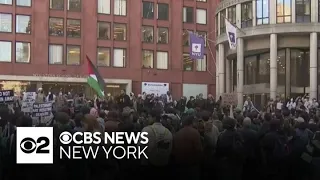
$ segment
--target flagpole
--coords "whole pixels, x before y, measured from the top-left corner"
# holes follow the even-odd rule
[[[221,16],[226,20],[237,29],[245,35],[246,33],[240,28],[235,24],[229,21],[226,17],[221,14],[219,15]]]

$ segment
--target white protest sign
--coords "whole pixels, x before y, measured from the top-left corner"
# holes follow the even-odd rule
[[[167,94],[167,91],[169,91],[169,83],[153,82],[142,82],[142,92],[145,92],[147,94],[154,94],[159,96],[165,94]]]
[[[36,92],[25,92],[23,97],[21,109],[22,112],[28,113],[32,112],[33,106],[33,105],[35,102],[36,96]]]
[[[224,93],[221,95],[222,99],[222,105],[227,105],[231,106],[233,105],[237,105],[237,94],[235,93]]]

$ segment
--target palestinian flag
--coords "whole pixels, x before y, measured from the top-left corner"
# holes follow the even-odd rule
[[[91,88],[93,88],[96,92],[99,97],[104,97],[104,91],[105,83],[103,79],[99,73],[97,68],[95,67],[87,55],[86,57],[88,64],[88,75],[87,82]]]

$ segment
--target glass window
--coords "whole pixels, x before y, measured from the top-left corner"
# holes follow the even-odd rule
[[[291,0],[277,0],[277,23],[287,23],[291,22]]]
[[[67,19],[67,37],[72,37],[77,38],[81,37],[81,21],[79,20],[71,19]]]
[[[196,20],[197,24],[207,24],[207,10],[205,9],[196,9]]]
[[[296,21],[297,23],[304,22],[310,22],[311,20],[311,4],[310,0],[296,0]]]
[[[285,87],[286,83],[286,68],[285,70],[286,64],[286,54],[285,50],[279,50],[277,56],[278,54],[277,61],[277,79],[278,85],[284,85]]]
[[[81,50],[79,49],[82,47],[75,45],[67,45],[67,65],[80,65]]]
[[[256,13],[257,25],[269,24],[269,0],[257,0],[256,5]]]
[[[258,57],[259,68],[258,69],[258,75],[256,83],[258,84],[263,83],[270,83],[270,53],[268,52],[269,53],[260,54]]]
[[[81,0],[68,0],[68,10],[71,11],[81,11]]]
[[[0,0],[0,4],[11,5],[12,5],[12,0]]]
[[[203,59],[197,59],[196,62],[196,71],[207,71],[207,57],[205,54]]]
[[[236,24],[236,6],[231,6],[233,7],[230,7],[226,10],[228,10],[228,18],[229,22],[233,23],[231,24]]]
[[[143,18],[148,19],[154,19],[154,3],[152,2],[143,1]]]
[[[114,51],[113,54],[113,67],[125,67],[126,53],[126,49],[115,48],[113,51]]]
[[[248,2],[246,3],[242,3],[241,6],[241,28],[252,27],[253,25],[252,18],[253,20],[252,11],[252,2]]]
[[[290,49],[290,69],[291,77],[290,75],[291,81],[290,79],[291,87],[291,93],[295,94],[296,93],[305,93],[305,91],[303,90],[299,92],[298,92],[293,89],[298,89],[298,87],[308,87],[309,85],[309,79],[310,75],[309,72],[310,68],[309,63],[310,62],[309,55],[309,51],[302,50],[296,49]]]
[[[0,62],[11,62],[12,54],[12,46],[11,42],[5,41],[0,41]]]
[[[189,46],[189,32],[192,32],[192,30],[184,30],[183,33],[182,42],[183,46]]]
[[[126,39],[126,24],[114,24],[114,40],[121,41],[127,40]]]
[[[189,53],[184,53],[183,56],[183,67],[184,71],[193,71],[194,63],[194,62],[190,57]]]
[[[111,7],[110,9],[111,3],[110,5],[110,0],[98,0],[97,6],[98,5],[97,9],[98,13],[105,14],[110,14],[110,11]]]
[[[64,8],[64,0],[50,0],[50,9],[59,10],[63,10]]]
[[[31,5],[31,0],[16,0],[16,5],[19,6],[25,6],[30,7]]]
[[[31,44],[27,42],[16,42],[16,62],[23,63],[28,63],[30,62],[31,50]]]
[[[189,23],[193,23],[193,8],[191,7],[183,7],[183,22]]]
[[[126,5],[127,1],[125,0],[114,0],[114,15],[125,16],[126,16],[127,7]]]
[[[257,60],[257,56],[249,56],[244,59],[245,63],[245,67],[244,78],[245,76],[244,84],[248,85],[250,84],[254,84],[258,81],[256,80],[258,67]]]
[[[98,47],[97,50],[97,65],[100,66],[110,66],[110,48],[100,47]]]
[[[158,27],[158,37],[157,42],[160,44],[167,44],[168,42],[169,35],[169,31],[168,28],[162,27]]]
[[[0,32],[12,32],[12,16],[13,15],[9,14],[0,13]]]
[[[207,2],[207,0],[195,0],[198,2]],[[222,1],[223,0],[221,0],[221,1]]]
[[[157,67],[155,68],[160,69],[168,69],[168,52],[164,52],[158,51],[157,54],[157,61],[156,65]]]
[[[142,53],[143,58],[142,67],[145,68],[153,68],[154,64],[154,56],[153,51],[147,50],[143,50]]]
[[[148,43],[153,43],[153,35],[154,37],[153,32],[153,27],[151,26],[142,26],[142,37],[143,37],[142,41]]]
[[[227,11],[223,10],[221,11],[220,12],[220,34],[222,34],[226,32],[226,23],[225,25],[226,12]]]
[[[169,5],[167,4],[162,3],[158,3],[157,7],[158,13],[157,19],[160,20],[169,20]]]
[[[206,48],[207,44],[207,32],[202,31],[198,31],[197,34],[201,37],[203,37],[205,41],[204,42],[206,43],[204,44]]]
[[[31,33],[31,17],[26,15],[16,15],[16,33],[20,33],[29,34]]]
[[[219,17],[218,19],[218,13],[215,17],[215,30],[216,38],[219,34],[219,29],[218,31],[219,25],[219,20],[218,22]]]
[[[53,44],[49,45],[49,64],[62,64],[63,62],[63,55],[64,57],[63,52],[64,54],[63,49],[63,45],[56,45]]]
[[[110,34],[111,24],[107,22],[98,22],[98,38],[101,39],[110,39]]]
[[[63,18],[49,18],[49,35],[54,36],[64,36],[64,25]]]

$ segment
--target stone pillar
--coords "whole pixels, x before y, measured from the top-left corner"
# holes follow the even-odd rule
[[[310,93],[309,95],[310,99],[315,98],[317,98],[317,33],[314,32],[310,34]]]
[[[291,23],[295,23],[296,21],[296,0],[291,0],[291,14],[292,12],[291,17]]]
[[[215,60],[216,70],[215,75],[216,73],[216,100],[218,100],[220,95],[219,92],[219,52],[220,51],[216,50],[216,56]]]
[[[237,78],[237,91],[238,103],[238,107],[242,109],[243,105],[243,100],[244,100],[243,96],[244,84],[244,43],[242,38],[238,38],[237,41]]]
[[[252,19],[253,23],[253,26],[256,26],[257,22],[256,24],[256,0],[252,0],[252,9],[253,7],[252,11],[254,15]]]
[[[311,0],[311,22],[316,22],[317,24],[318,20],[318,8],[319,4],[318,0]]]
[[[277,9],[276,4],[277,6],[276,0],[270,0],[269,3],[269,18],[270,24],[276,24],[276,19]]]
[[[232,92],[231,89],[231,85],[232,87],[231,82],[231,75],[232,77],[231,72],[231,60],[226,59],[226,63],[225,61],[226,65],[226,93],[228,93]]]
[[[219,55],[219,94],[225,93],[225,55],[224,44],[220,44],[218,45]]]
[[[271,34],[270,37],[270,98],[275,99],[277,95],[277,35],[275,34]]]
[[[285,64],[286,78],[285,91],[286,97],[289,97],[291,93],[291,66],[290,62],[291,62],[290,52],[290,48],[286,48],[286,60]]]

